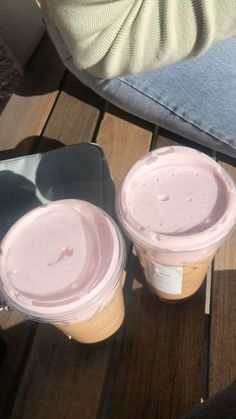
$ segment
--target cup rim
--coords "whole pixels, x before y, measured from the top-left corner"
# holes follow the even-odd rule
[[[218,246],[228,236],[232,233],[236,225],[236,217],[232,218],[230,223],[227,217],[233,206],[236,210],[236,186],[233,178],[217,162],[207,155],[189,147],[179,146],[168,146],[150,151],[143,156],[131,167],[120,186],[116,198],[116,205],[115,205],[117,217],[122,228],[131,241],[142,247],[152,251],[157,250],[161,252],[165,252],[182,253],[180,252],[190,253],[203,250],[207,250]],[[205,230],[191,234],[171,235],[153,231],[150,229],[148,230],[149,238],[143,230],[138,229],[135,225],[135,221],[132,225],[126,220],[122,210],[122,190],[128,177],[131,176],[137,164],[161,150],[163,153],[171,148],[176,149],[187,149],[192,151],[192,153],[203,154],[210,164],[219,169],[226,184],[235,193],[230,195],[227,207],[217,222]]]

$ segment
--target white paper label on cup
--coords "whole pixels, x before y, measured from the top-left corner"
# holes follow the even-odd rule
[[[147,281],[155,288],[162,292],[173,294],[181,294],[182,290],[183,267],[169,267],[165,266],[155,263],[146,261],[145,266],[145,270]]]

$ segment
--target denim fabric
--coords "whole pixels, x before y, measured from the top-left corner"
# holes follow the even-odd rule
[[[117,78],[106,80],[95,77],[85,71],[78,71],[59,33],[46,19],[48,31],[60,55],[66,66],[78,79],[108,101],[126,111],[186,138],[236,158],[236,37],[213,46],[203,55],[193,59],[170,65],[160,69],[133,76]]]

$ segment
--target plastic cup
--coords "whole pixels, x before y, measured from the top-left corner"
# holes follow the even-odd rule
[[[219,246],[232,231],[236,222],[236,191],[234,182],[218,163],[203,153],[190,148],[179,146],[173,146],[157,149],[147,154],[136,163],[128,173],[120,189],[117,200],[117,213],[121,224],[129,237],[135,245],[149,288],[162,299],[168,301],[184,300],[194,294],[202,284],[210,264]]]
[[[125,245],[121,234],[116,224],[105,212],[88,202],[77,200],[61,200],[40,207],[30,212],[20,219],[9,231],[1,244],[0,267],[0,291],[11,307],[34,320],[51,323],[71,337],[80,342],[87,343],[93,343],[108,338],[118,330],[124,319],[124,304],[122,286],[122,276],[125,260]]]

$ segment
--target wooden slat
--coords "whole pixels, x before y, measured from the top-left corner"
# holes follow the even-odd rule
[[[111,173],[111,174],[113,176],[117,189],[129,169],[141,155],[146,153],[149,149],[151,143],[152,133],[152,125],[133,117],[132,117],[110,105],[101,124],[97,139],[97,143],[101,145],[105,153]]]
[[[20,85],[15,94],[13,94],[1,116],[0,123],[0,150],[4,150],[14,148],[24,141],[24,152],[27,153],[29,149],[29,144],[25,140],[30,137],[40,135],[46,121],[58,95],[58,87],[62,79],[64,72],[64,68],[53,47],[45,36],[30,63],[26,73]]]
[[[8,158],[28,154],[34,141],[34,136],[40,134],[58,95],[58,88],[64,73],[64,69],[60,62],[54,49],[48,39],[44,38],[37,51],[33,57],[20,84],[16,94],[12,96],[1,117],[0,122],[0,149],[5,151],[0,154],[0,158]],[[31,322],[23,321],[22,317],[16,313],[10,312],[2,312],[0,315],[0,326],[1,334],[7,345],[7,355],[0,372],[1,381],[0,390],[0,417],[4,417],[10,406],[11,408],[24,368],[26,359],[33,337],[35,329],[35,325]],[[10,149],[16,146],[18,148],[8,151],[3,149]],[[45,78],[45,67],[47,65],[47,75]]]
[[[57,103],[43,132],[43,136],[48,138],[57,140],[66,145],[91,141],[100,115],[100,111],[103,106],[103,101],[94,93],[83,85],[73,76],[69,74],[63,86],[59,97]]]
[[[92,347],[70,341],[60,332],[49,325],[40,325],[37,331],[25,372],[11,417],[15,419],[21,417],[25,419],[63,418],[70,419],[80,417],[84,419],[96,417],[99,407],[105,378],[108,373],[107,369],[112,350],[116,343],[118,334],[108,343]],[[119,118],[108,113],[104,117],[98,135],[98,142],[104,146],[116,184],[120,182],[121,174],[120,165],[122,165],[122,173],[124,174],[133,162],[133,158],[137,158],[148,150],[151,139],[151,132]],[[84,127],[84,138],[91,138],[91,125],[82,121],[83,126],[87,126],[87,132]],[[60,97],[53,112],[59,119],[62,114],[56,107],[61,106]],[[127,143],[127,151],[134,153],[134,157],[130,157],[128,153],[123,153],[123,147]],[[54,131],[53,137],[65,141],[64,133],[62,138]],[[78,134],[80,132],[76,123],[73,126]],[[122,153],[122,160],[116,156]],[[72,102],[72,108],[78,106]],[[90,109],[87,118],[91,118]],[[53,119],[53,128],[57,125]],[[111,142],[104,141],[108,137]],[[79,113],[82,110],[78,105]],[[84,119],[86,115],[84,110]],[[135,131],[135,139],[133,132]]]
[[[145,283],[142,271],[136,259],[136,267],[133,273],[133,290],[129,301],[125,327],[125,334],[116,373],[116,380],[113,387],[113,393],[110,399],[110,409],[107,408],[109,418],[137,418],[175,418],[182,413],[200,402],[201,394],[201,355],[204,336],[204,307],[205,283],[192,299],[183,304],[171,305],[160,302],[157,297],[153,295],[141,284]],[[163,136],[157,139],[158,147],[174,144],[171,140]]]
[[[0,336],[4,340],[7,349],[6,356],[0,369],[0,377],[1,381],[0,388],[0,417],[3,418],[7,417],[11,409],[24,369],[27,358],[31,345],[35,330],[35,325],[30,322],[25,320],[22,316],[15,312],[6,312],[4,311],[0,313]]]
[[[132,277],[138,280],[133,286],[132,298],[129,302],[126,320],[125,335],[120,358],[117,368],[117,378],[114,386],[109,413],[109,418],[128,418],[132,417],[149,419],[156,418],[175,418],[183,412],[200,403],[201,391],[201,379],[200,375],[202,343],[203,339],[202,332],[204,325],[204,318],[199,319],[199,310],[202,314],[204,310],[204,285],[192,300],[181,305],[169,305],[161,302],[139,283],[144,281],[141,271]]]
[[[215,258],[212,291],[210,335],[209,377],[209,396],[222,389],[235,379],[236,375],[236,297],[236,231],[220,248]],[[226,171],[236,180],[236,163],[234,159],[228,163],[219,161]]]
[[[42,325],[39,329],[28,362],[27,367],[11,418],[17,419],[21,418],[28,419],[53,419],[96,418],[96,413],[106,371],[106,367],[110,349],[109,345],[99,348],[90,347],[85,345],[81,345],[73,341],[69,341],[67,337],[50,325]]]

